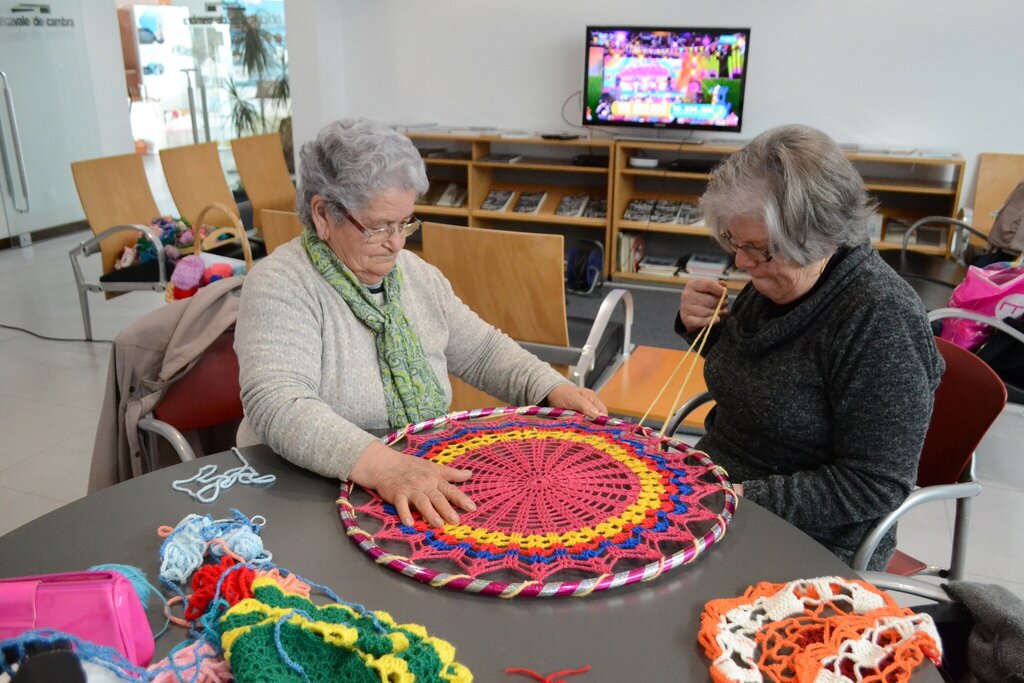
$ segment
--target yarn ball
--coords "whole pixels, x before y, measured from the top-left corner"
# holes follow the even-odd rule
[[[180,250],[176,247],[172,245],[168,245],[164,247],[164,253],[167,260],[171,262],[176,262],[181,256]]]
[[[186,229],[181,232],[178,237],[178,244],[185,246],[192,244],[194,241],[194,235],[191,229]]]
[[[244,263],[235,267],[233,271],[233,276],[243,276],[247,274],[247,268]]]
[[[233,273],[232,266],[226,263],[216,263],[205,269],[202,280],[203,284],[206,285],[221,279],[232,277]]]
[[[171,277],[171,281],[176,290],[193,290],[197,288],[201,285],[205,270],[205,266],[201,258],[196,255],[190,255],[181,259],[177,264]]]

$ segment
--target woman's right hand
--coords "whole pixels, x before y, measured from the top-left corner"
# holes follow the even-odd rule
[[[726,287],[717,280],[700,278],[688,281],[681,295],[679,311],[680,318],[688,333],[692,333],[713,323],[714,312],[722,295],[726,291]],[[719,313],[719,319],[724,319],[729,312],[724,304],[722,309]]]
[[[472,500],[454,484],[470,479],[473,472],[440,465],[433,462],[401,453],[375,441],[370,444],[355,463],[347,479],[367,489],[375,490],[385,501],[394,504],[402,523],[407,526],[412,526],[414,520],[410,509],[410,504],[421,513],[426,523],[435,528],[443,526],[445,522],[457,524],[460,518],[452,505],[467,511],[474,511],[476,507]]]

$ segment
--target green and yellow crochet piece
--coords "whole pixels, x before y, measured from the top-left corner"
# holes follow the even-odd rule
[[[424,627],[414,624],[396,624],[388,613],[380,611],[361,614],[348,606],[335,603],[318,606],[303,596],[286,592],[271,578],[258,578],[252,584],[253,598],[242,600],[230,608],[220,620],[221,643],[237,683],[293,681],[360,683],[471,683],[473,674],[463,665],[454,661],[455,649],[449,642],[428,635]]]

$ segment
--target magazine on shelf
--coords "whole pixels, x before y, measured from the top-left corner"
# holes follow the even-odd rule
[[[519,213],[538,213],[543,203],[547,196],[547,192],[537,191],[535,192],[523,192],[519,194],[513,207],[513,211]]]
[[[607,199],[602,197],[593,197],[589,199],[583,212],[582,216],[588,218],[607,218]]]
[[[675,275],[678,269],[678,259],[675,257],[670,257],[650,255],[646,255],[640,261],[638,265],[637,272],[655,275],[670,276]]]
[[[678,214],[675,219],[675,223],[685,225],[701,226],[704,224],[703,217],[697,205],[687,202],[683,202],[680,207]]]
[[[636,198],[629,201],[623,216],[623,220],[638,221],[646,221],[650,219],[656,202],[652,199],[642,199]]]
[[[555,215],[559,216],[574,217],[578,217],[582,215],[588,204],[589,196],[586,192],[572,195],[564,195],[561,199],[555,211]]]
[[[493,211],[505,211],[511,202],[514,192],[507,190],[490,190],[480,207],[482,210]]]
[[[878,212],[873,212],[869,219],[867,226],[868,235],[871,241],[876,242],[880,241],[882,237],[882,229],[884,221],[884,215]]]
[[[465,204],[467,196],[467,187],[458,183],[449,183],[441,195],[436,202],[437,206],[458,208]]]
[[[658,200],[655,204],[649,220],[653,223],[661,223],[665,224],[674,222],[683,204],[681,201],[667,200]]]
[[[730,258],[723,254],[716,254],[696,252],[689,256],[684,267],[686,274],[711,277],[720,277],[724,276],[730,265]]]
[[[481,159],[482,162],[501,163],[508,163],[510,164],[519,162],[523,158],[521,154],[505,153],[493,153]]]

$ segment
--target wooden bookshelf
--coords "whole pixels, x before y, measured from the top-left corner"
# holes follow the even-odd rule
[[[610,218],[558,216],[554,213],[563,196],[587,193],[591,198],[610,199],[612,194],[612,167],[616,147],[610,139],[549,140],[539,137],[502,137],[498,135],[469,135],[427,131],[407,133],[419,149],[429,151],[423,156],[431,182],[457,182],[467,186],[466,203],[460,207],[445,207],[420,203],[415,208],[418,215],[455,224],[496,229],[540,229],[547,232],[580,235],[599,241],[605,248],[605,277],[610,273]],[[480,207],[491,190],[509,190],[515,194],[505,211],[488,211]],[[546,197],[536,213],[516,213],[513,208],[523,192],[546,192]],[[575,165],[572,159],[578,155],[605,155],[609,162],[600,166]],[[522,157],[513,163],[487,160],[492,154],[516,154]],[[446,155],[460,155],[466,158],[451,158]]]
[[[717,251],[718,247],[710,238],[710,231],[701,224],[689,225],[630,220],[623,218],[631,199],[679,201],[696,204],[706,188],[713,167],[740,149],[740,145],[674,143],[659,141],[619,141],[616,145],[612,176],[612,199],[609,203],[612,280],[682,286],[690,278],[684,275],[668,276],[626,271],[620,267],[619,235],[624,233],[642,235],[647,243],[656,242],[655,252],[648,246],[646,252],[664,256],[682,255],[690,250]],[[965,167],[963,158],[955,154],[933,157],[924,156],[849,152],[847,156],[864,178],[866,188],[878,203],[884,229],[875,245],[880,249],[900,248],[900,242],[885,239],[885,227],[897,220],[907,224],[929,215],[954,216],[959,208]],[[909,248],[920,253],[946,255],[950,239],[947,231],[943,244],[910,244]],[[630,166],[630,160],[633,156],[657,160],[659,166],[652,168]],[[731,289],[741,289],[748,279],[722,280]],[[681,168],[670,168],[669,162],[680,161]]]

